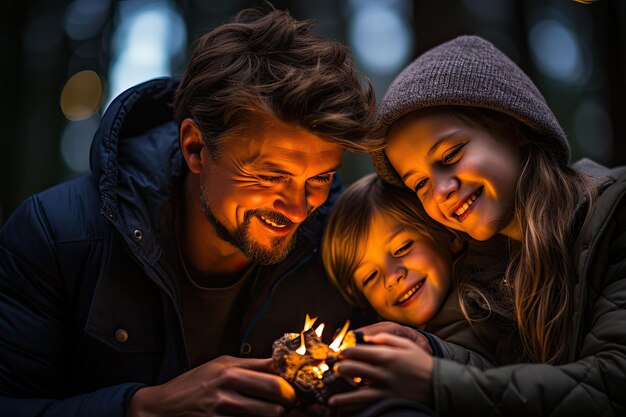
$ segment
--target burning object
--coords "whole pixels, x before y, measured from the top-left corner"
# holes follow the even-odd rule
[[[302,404],[310,404],[314,402],[325,404],[328,398],[335,393],[344,392],[356,388],[361,380],[350,381],[336,374],[333,370],[333,366],[337,360],[337,356],[343,349],[353,346],[363,340],[360,334],[352,331],[348,332],[349,322],[348,320],[329,346],[322,341],[323,323],[313,330],[313,325],[317,318],[310,318],[307,314],[304,329],[299,333],[287,333],[273,343],[273,362],[280,375],[293,386]]]

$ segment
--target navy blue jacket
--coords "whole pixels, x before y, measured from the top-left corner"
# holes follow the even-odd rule
[[[172,79],[164,78],[147,82],[123,93],[110,105],[94,138],[91,151],[92,174],[73,179],[29,198],[10,217],[0,233],[0,415],[31,416],[122,416],[128,399],[139,387],[163,383],[186,371],[189,367],[178,303],[179,290],[176,276],[166,261],[167,237],[172,232],[161,222],[170,206],[174,188],[187,170],[179,150],[177,125],[173,122],[171,105],[176,82]],[[306,312],[317,316],[331,329],[339,328],[347,318],[363,318],[346,304],[325,278],[318,253],[321,232],[330,205],[342,187],[335,182],[328,204],[319,208],[302,226],[299,243],[286,260],[276,266],[260,267],[245,301],[241,305],[243,318],[239,326],[239,344],[229,354],[252,357],[270,357],[272,341],[286,332],[301,330]]]

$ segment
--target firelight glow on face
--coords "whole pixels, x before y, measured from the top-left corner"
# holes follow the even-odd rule
[[[358,265],[353,278],[357,287],[363,294],[372,307],[384,318],[412,326],[420,326],[430,320],[438,311],[448,295],[451,286],[452,264],[451,248],[436,247],[435,242],[400,224],[389,216],[377,211],[371,219],[367,240],[365,244],[363,257]]]
[[[407,187],[416,193],[430,217],[447,227],[467,233],[477,240],[486,240],[499,233],[519,240],[519,229],[513,220],[515,190],[521,170],[521,147],[514,138],[496,138],[486,131],[468,126],[444,113],[432,113],[423,115],[409,114],[394,124],[388,135],[388,145],[385,151],[388,159]]]
[[[343,148],[336,144],[328,142],[302,129],[281,122],[268,116],[259,115],[246,121],[247,125],[240,136],[227,138],[219,147],[219,158],[213,159],[206,154],[207,164],[203,165],[201,202],[206,215],[222,239],[235,245],[249,258],[261,264],[274,264],[284,259],[292,246],[298,228],[315,209],[323,204],[328,197],[334,173],[340,168]]]

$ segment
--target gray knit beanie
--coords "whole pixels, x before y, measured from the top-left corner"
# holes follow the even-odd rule
[[[438,46],[422,54],[398,75],[390,86],[379,106],[378,115],[380,126],[380,135],[386,135],[390,126],[401,117],[414,111],[431,107],[456,105],[490,109],[508,114],[527,125],[537,133],[536,140],[541,140],[553,148],[560,162],[568,165],[570,156],[570,149],[564,132],[536,86],[520,68],[488,41],[476,36],[461,36]],[[393,169],[383,150],[371,153],[374,166],[379,175],[386,181],[396,185],[402,185],[400,178]]]

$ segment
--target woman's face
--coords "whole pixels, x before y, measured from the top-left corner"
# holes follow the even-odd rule
[[[468,126],[443,112],[428,114],[411,114],[397,121],[390,130],[386,154],[393,167],[403,180],[404,184],[416,193],[428,214],[436,221],[450,228],[468,233],[474,239],[484,241],[500,233],[517,240],[521,237],[519,229],[513,220],[515,187],[521,171],[521,151],[518,139],[510,138],[495,138],[489,132]]]
[[[370,224],[369,233],[363,256],[355,271],[353,278],[356,285],[373,308],[384,318],[411,326],[420,326],[433,318],[447,297],[450,289],[452,257],[450,248],[441,248],[414,230],[408,229],[387,215],[375,212]]]

